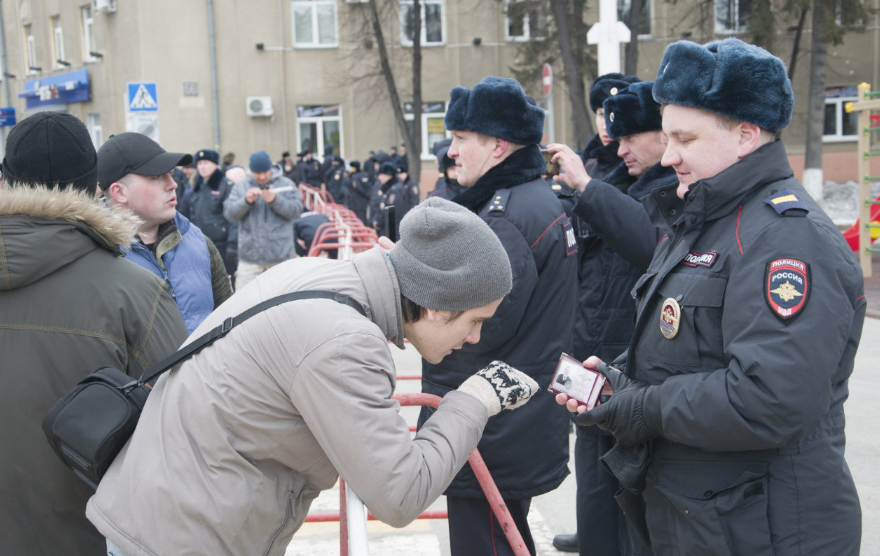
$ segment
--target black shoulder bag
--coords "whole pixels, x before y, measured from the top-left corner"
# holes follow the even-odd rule
[[[350,306],[366,317],[364,309],[358,302],[343,294],[323,291],[305,291],[281,295],[263,302],[234,317],[227,318],[222,324],[148,369],[140,379],[134,379],[114,367],[103,367],[89,374],[51,408],[43,421],[43,430],[56,454],[81,479],[95,489],[114,459],[132,435],[147,399],[152,381],[162,374],[227,334],[234,327],[263,311],[280,304],[303,299],[328,299]]]

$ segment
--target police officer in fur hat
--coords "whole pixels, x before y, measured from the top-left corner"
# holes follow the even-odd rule
[[[196,152],[193,158],[198,172],[193,179],[192,186],[181,200],[179,211],[203,231],[205,235],[213,241],[225,263],[228,274],[233,275],[237,266],[227,255],[228,250],[237,251],[237,245],[234,239],[238,235],[232,230],[238,225],[228,222],[223,215],[223,204],[233,189],[234,184],[219,167],[220,158],[219,153],[212,149],[203,149]]]
[[[434,189],[429,195],[429,197],[438,197],[450,200],[467,190],[457,182],[458,170],[454,160],[448,156],[449,145],[439,149],[436,155],[438,162],[438,167],[440,174]]]
[[[377,232],[382,237],[387,236],[384,219],[384,208],[387,206],[395,205],[400,194],[400,182],[398,178],[396,167],[390,161],[382,164],[378,173],[371,192],[368,216],[370,224]]]
[[[660,106],[652,97],[653,82],[637,82],[617,90],[604,101],[602,110],[607,136],[617,148],[622,163],[601,180],[594,179],[579,197],[575,209],[581,224],[588,232],[579,244],[579,290],[576,322],[574,356],[582,360],[592,355],[611,361],[624,351],[633,334],[633,304],[630,291],[647,268],[650,257],[634,260],[629,256],[630,242],[606,242],[606,230],[619,228],[621,210],[606,210],[605,203],[610,202],[631,205],[648,217],[638,200],[656,188],[677,183],[674,169],[659,164],[667,144],[662,129]],[[600,459],[615,444],[613,435],[594,426],[578,427],[575,454],[578,483],[577,499],[578,533],[575,539],[560,535],[554,538],[556,548],[579,547],[582,555],[629,555],[643,552],[642,542],[628,534],[625,518],[613,498],[621,485],[602,465]],[[650,247],[656,246],[656,238],[651,235]]]
[[[671,44],[664,53],[652,96],[663,105],[663,130],[669,142],[661,163],[674,169],[679,183],[656,189],[643,201],[652,222],[664,232],[648,271],[636,286],[637,318],[628,353],[609,366],[593,356],[584,363],[607,377],[615,390],[609,401],[588,412],[560,396],[583,424],[596,424],[611,431],[619,443],[603,460],[626,488],[618,498],[659,556],[685,554],[857,555],[860,549],[861,513],[857,493],[844,456],[844,405],[866,309],[861,271],[836,227],[794,177],[778,132],[790,122],[794,98],[784,64],[769,52],[734,38],[702,45],[684,41]]]
[[[351,176],[347,186],[345,198],[346,205],[364,224],[369,225],[367,214],[371,196],[374,180],[367,171],[362,171],[360,163],[357,161],[350,162],[351,172]],[[373,163],[368,159],[365,165],[370,167]]]
[[[637,76],[614,73],[610,73],[598,77],[593,83],[590,89],[589,96],[590,106],[594,113],[597,132],[590,140],[585,147],[582,156],[586,170],[591,177],[600,179],[619,167],[623,162],[617,153],[618,147],[617,141],[608,134],[605,118],[605,110],[603,104],[605,100],[616,95],[633,83],[641,81]]]
[[[535,105],[515,79],[488,76],[472,88],[454,87],[444,123],[454,136],[447,155],[456,163],[458,182],[467,189],[452,200],[481,216],[498,236],[510,259],[514,275],[513,290],[483,331],[480,343],[448,355],[441,363],[423,363],[423,391],[443,396],[465,380],[468,368],[501,357],[518,362],[544,389],[548,386],[561,353],[571,351],[577,281],[577,251],[571,222],[542,176],[546,168],[539,146],[543,135],[544,111]],[[524,414],[490,424],[480,444],[481,453],[527,546],[534,553],[535,549],[527,519],[531,498],[557,488],[567,474],[569,416],[558,408],[549,392],[538,394]],[[470,469],[463,469],[447,491],[451,550],[453,556],[479,554],[513,554],[498,522],[493,522],[489,505]],[[433,412],[423,407],[421,423]],[[478,243],[467,248],[481,250]]]

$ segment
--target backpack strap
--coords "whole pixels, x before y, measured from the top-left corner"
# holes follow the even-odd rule
[[[335,301],[353,308],[363,316],[367,316],[363,307],[356,301],[350,297],[341,293],[325,291],[304,291],[281,295],[262,302],[234,317],[227,318],[222,324],[148,369],[138,382],[143,383],[150,383],[157,377],[227,334],[233,328],[257,314],[275,306],[298,300],[311,299],[326,299]]]

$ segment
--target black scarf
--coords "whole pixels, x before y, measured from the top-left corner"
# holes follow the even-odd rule
[[[451,200],[473,211],[477,212],[492,198],[497,190],[509,188],[537,179],[545,170],[545,164],[538,145],[531,145],[516,151],[500,164],[492,168],[485,174],[472,186]]]
[[[630,196],[636,199],[640,199],[658,187],[671,184],[678,180],[673,167],[665,167],[657,163],[642,174],[637,181],[630,186],[627,192]]]
[[[623,160],[621,159],[620,164],[603,177],[600,180],[613,185],[623,193],[627,193],[628,188],[637,180],[629,174],[628,168]]]
[[[585,147],[583,157],[584,162],[590,159],[596,159],[599,161],[607,163],[612,162],[618,158],[617,152],[620,144],[616,141],[612,141],[607,145],[603,145],[597,133],[590,140]]]
[[[221,181],[225,176],[223,172],[218,169],[213,172],[206,182],[200,175],[193,186],[193,191],[198,191],[203,183],[206,183],[209,188],[213,190],[217,190],[219,188]]]

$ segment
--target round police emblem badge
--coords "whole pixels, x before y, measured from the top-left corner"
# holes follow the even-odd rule
[[[668,298],[663,302],[660,314],[660,330],[664,337],[668,339],[672,339],[678,334],[681,317],[681,311],[679,303],[673,298]]]

